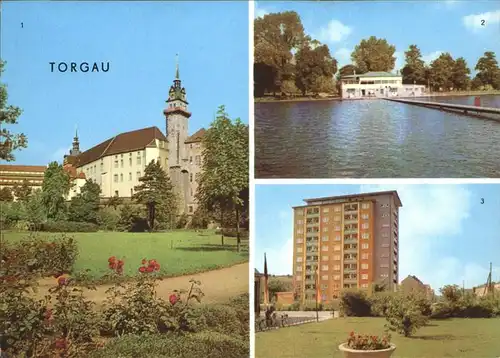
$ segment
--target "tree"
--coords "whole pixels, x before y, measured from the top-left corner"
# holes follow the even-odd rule
[[[403,83],[408,84],[426,84],[426,79],[425,64],[422,58],[420,50],[416,45],[410,45],[409,49],[405,53],[406,61],[406,65],[402,68]]]
[[[314,50],[308,43],[300,48],[295,57],[296,59],[296,67],[295,82],[298,88],[302,91],[303,95],[311,91],[317,93],[325,91],[325,92],[329,92],[333,90],[333,76],[337,71],[337,62],[330,54],[328,46],[324,45],[314,47]]]
[[[239,118],[233,121],[229,118],[224,106],[219,106],[216,119],[212,123],[203,140],[203,153],[202,170],[198,184],[199,184],[196,196],[198,203],[211,212],[217,207],[220,211],[222,224],[224,212],[229,210],[235,212],[237,218],[236,222],[238,250],[240,249],[240,226],[241,214],[245,207],[245,202],[248,202],[249,174],[248,170],[249,162],[249,146],[248,127],[241,122]],[[222,244],[224,235],[222,230]]]
[[[106,205],[108,207],[112,207],[116,210],[118,206],[122,204],[123,202],[122,197],[121,199],[118,195],[114,195],[107,200]]]
[[[444,298],[444,299],[450,303],[455,304],[461,299],[462,295],[462,291],[458,285],[445,285],[444,287],[440,288],[440,292]]]
[[[0,202],[12,202],[14,199],[14,195],[13,197],[12,190],[8,187],[4,187],[0,189]]]
[[[412,294],[405,294],[401,292],[390,298],[385,313],[387,322],[386,326],[392,331],[394,331],[407,337],[411,336],[417,330],[426,324],[428,320],[428,317],[424,316],[422,312],[422,305],[418,297]]]
[[[439,57],[430,64],[430,69],[429,73],[430,79],[430,84],[435,90],[439,90],[443,89],[447,91],[453,87],[453,71],[455,63],[452,57],[449,53],[442,53]]]
[[[369,39],[363,39],[355,48],[351,55],[352,60],[361,71],[363,73],[374,71],[385,71],[389,72],[392,71],[395,65],[396,58],[394,57],[395,47],[391,45],[384,39],[379,39],[372,35]]]
[[[31,195],[24,201],[24,204],[26,219],[29,223],[32,229],[39,229],[42,223],[46,221],[47,217],[45,209],[43,202],[43,195],[42,190],[38,189],[33,191]]]
[[[32,192],[32,187],[29,186],[29,182],[26,180],[24,180],[21,186],[16,185],[13,189],[14,194],[17,200],[22,201],[23,201],[27,200],[29,196]]]
[[[153,160],[145,167],[144,175],[138,180],[142,183],[135,187],[133,198],[138,203],[145,205],[147,212],[148,223],[151,231],[153,231],[155,227],[155,220],[157,217],[157,212],[166,215],[176,212],[176,197],[170,179],[159,163]]]
[[[70,220],[97,224],[97,220],[99,208],[101,190],[99,185],[90,179],[88,179],[82,187],[79,194],[71,199],[68,215]]]
[[[66,208],[65,199],[67,196],[71,187],[71,181],[68,173],[64,170],[62,166],[56,162],[52,162],[48,166],[44,174],[44,179],[42,185],[42,201],[49,219],[63,219],[66,214]]]
[[[466,60],[462,57],[460,57],[455,60],[451,76],[451,80],[453,84],[453,87],[459,90],[464,90],[468,89],[470,82],[470,70],[467,65]]]
[[[15,159],[13,151],[27,147],[27,137],[23,134],[13,134],[7,127],[7,125],[17,124],[18,119],[22,112],[20,108],[7,104],[8,96],[6,84],[0,83],[0,160],[8,161],[14,161]],[[5,61],[0,60],[0,77],[4,70]]]
[[[337,74],[336,79],[336,88],[338,93],[341,93],[341,78],[345,76],[348,76],[356,74],[362,74],[362,73],[358,67],[352,64],[348,64],[340,68]]]
[[[479,72],[476,75],[481,81],[483,85],[491,85],[495,89],[500,89],[500,70],[496,58],[495,53],[491,51],[487,51],[478,61],[474,69]]]
[[[298,14],[292,11],[268,14],[263,17],[255,19],[254,24],[254,48],[255,92],[262,95],[266,90],[274,92],[278,91],[282,92],[283,81],[293,79],[293,65],[289,62],[293,59],[292,49],[298,49],[303,42],[307,40],[301,20]]]

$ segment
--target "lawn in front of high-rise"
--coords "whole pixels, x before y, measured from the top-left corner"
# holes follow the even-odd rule
[[[413,337],[404,337],[392,332],[392,341],[397,347],[391,358],[429,358],[458,357],[491,358],[500,357],[500,318],[480,319],[464,319],[456,318],[445,320],[431,320],[427,326],[418,330]],[[384,334],[385,318],[339,318],[317,323],[312,323],[296,326],[283,328],[273,331],[257,333],[255,342],[256,358],[297,358],[308,357],[321,358],[344,357],[338,349],[339,344],[344,343],[351,331],[362,334],[379,335]]]
[[[79,252],[74,269],[74,274],[83,273],[88,269],[88,275],[92,278],[97,279],[108,273],[108,257],[113,256],[125,260],[124,275],[131,276],[136,274],[143,258],[157,260],[161,266],[160,274],[166,277],[177,276],[207,271],[230,266],[239,263],[248,261],[248,241],[243,241],[244,246],[239,254],[236,250],[236,238],[224,237],[224,246],[221,245],[221,236],[215,234],[213,230],[196,231],[192,230],[177,230],[169,232],[141,233],[114,232],[73,233],[65,234],[74,237],[77,242]],[[15,241],[25,237],[29,237],[30,233],[22,232],[7,231],[2,233],[4,241]],[[58,233],[49,233],[43,232],[35,234],[47,240],[62,235]]]

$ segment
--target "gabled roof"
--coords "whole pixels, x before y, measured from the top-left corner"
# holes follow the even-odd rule
[[[186,145],[187,144],[190,143],[201,142],[203,138],[206,133],[206,129],[205,128],[201,128],[196,132],[185,140]]]
[[[161,131],[156,126],[150,127],[119,134],[102,142],[77,156],[77,161],[76,166],[80,167],[106,156],[135,151],[143,149],[153,142],[156,139],[167,141],[167,139]]]

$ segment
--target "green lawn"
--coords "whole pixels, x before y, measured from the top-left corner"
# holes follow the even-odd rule
[[[500,318],[490,319],[463,319],[433,320],[426,326],[417,331],[414,337],[406,338],[393,333],[392,340],[397,347],[391,358],[435,358],[454,357],[493,358],[500,357]],[[255,358],[306,357],[322,358],[343,357],[337,346],[345,341],[350,331],[362,334],[372,334],[379,335],[384,333],[385,318],[343,318],[285,328],[274,331],[257,333],[255,347]]]
[[[75,266],[75,273],[83,272],[88,268],[91,278],[99,278],[109,272],[107,260],[111,256],[125,259],[124,275],[135,275],[141,263],[142,258],[155,259],[161,264],[161,276],[177,276],[185,274],[190,274],[230,266],[237,263],[248,261],[248,241],[242,241],[243,248],[241,253],[236,253],[236,239],[224,237],[225,244],[222,248],[220,235],[215,235],[213,231],[198,232],[184,230],[163,233],[135,233],[115,232],[75,233],[67,234],[72,236],[78,241],[79,253]],[[30,234],[23,232],[3,232],[4,240],[17,240]],[[39,233],[40,236],[48,239],[61,235],[56,233]]]

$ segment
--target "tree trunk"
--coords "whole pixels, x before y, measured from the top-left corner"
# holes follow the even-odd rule
[[[221,207],[221,236],[222,246],[224,246],[224,234],[223,217],[223,210],[221,205]]]
[[[240,230],[239,210],[238,206],[237,205],[236,208],[236,220],[237,230],[236,234],[237,238],[237,252],[240,252],[241,247]]]

